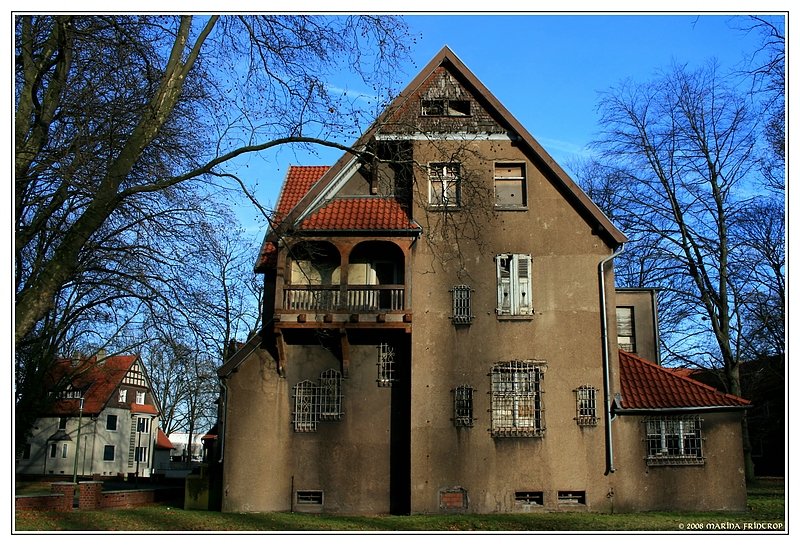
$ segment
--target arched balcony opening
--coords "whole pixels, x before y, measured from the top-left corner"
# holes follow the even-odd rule
[[[350,254],[349,259],[347,281],[347,308],[354,312],[389,311],[402,311],[405,307],[405,259],[403,251],[394,243],[386,241],[365,241],[356,245]]]
[[[316,311],[325,311],[340,308],[340,292],[339,271],[341,260],[339,251],[333,244],[323,241],[305,241],[291,246],[289,254],[288,282],[284,290],[284,309]]]

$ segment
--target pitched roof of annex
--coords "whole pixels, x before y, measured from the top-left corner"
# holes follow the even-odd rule
[[[620,387],[622,399],[615,411],[620,412],[655,411],[673,410],[678,411],[743,410],[749,405],[749,401],[737,396],[721,392],[705,384],[687,377],[683,374],[655,364],[630,353],[619,350]]]

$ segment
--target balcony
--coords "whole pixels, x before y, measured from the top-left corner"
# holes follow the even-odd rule
[[[279,328],[287,328],[308,326],[321,327],[346,327],[361,328],[375,326],[409,327],[410,318],[405,281],[405,254],[395,243],[388,241],[360,241],[349,247],[346,243],[316,240],[298,243],[290,248],[285,271],[286,284],[279,288],[275,315]]]

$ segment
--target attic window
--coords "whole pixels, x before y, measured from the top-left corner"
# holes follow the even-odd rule
[[[470,116],[471,110],[471,104],[469,100],[447,99],[434,99],[430,100],[421,100],[421,113],[423,116],[438,117],[463,117]]]

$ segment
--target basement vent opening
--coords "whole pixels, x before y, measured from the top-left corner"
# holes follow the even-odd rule
[[[296,504],[301,505],[323,505],[323,491],[313,490],[306,490],[304,491],[296,491]]]
[[[586,495],[585,491],[558,491],[558,503],[561,505],[586,505]]]
[[[515,491],[515,502],[525,505],[543,505],[543,492],[539,491]]]

